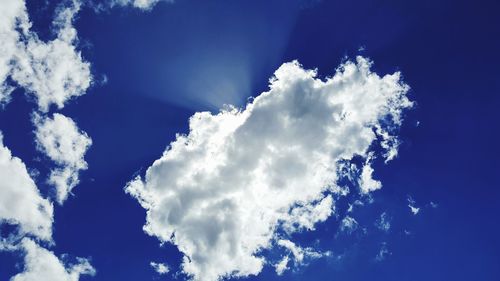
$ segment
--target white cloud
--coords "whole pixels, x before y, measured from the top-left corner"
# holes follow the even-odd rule
[[[68,195],[75,186],[79,183],[78,174],[80,170],[87,169],[87,164],[84,159],[85,154],[92,142],[86,133],[80,130],[72,119],[61,114],[55,113],[51,119],[44,116],[35,115],[34,120],[36,127],[35,133],[36,137],[37,148],[55,162],[59,167],[53,170],[49,178],[49,182],[55,186],[57,191],[57,201],[61,204],[65,201]]]
[[[57,8],[53,25],[56,38],[47,42],[40,40],[36,33],[31,31],[31,25],[24,0],[11,0],[0,3],[0,106],[9,102],[11,94],[15,87],[20,87],[35,97],[40,111],[47,112],[52,104],[61,109],[69,99],[84,94],[91,83],[90,65],[82,59],[81,53],[76,50],[77,38],[73,20],[80,7],[80,0],[68,0]],[[24,271],[11,278],[10,281],[77,281],[82,274],[94,275],[95,271],[86,259],[77,258],[77,263],[67,266],[60,261],[53,253],[39,245],[36,241],[44,240],[52,244],[53,205],[41,196],[24,163],[18,157],[13,157],[9,149],[3,145],[2,135],[0,133],[0,223],[16,224],[19,229],[5,237],[0,237],[0,251],[14,251],[21,250],[25,253]],[[58,187],[58,202],[62,202],[72,187],[78,183],[78,171],[87,167],[83,155],[90,144],[90,140],[85,133],[80,132],[72,120],[56,113],[53,120],[37,116],[35,122],[37,126],[37,145],[53,160],[61,167],[52,172],[50,181]]]
[[[382,186],[381,182],[373,179],[372,175],[374,171],[370,164],[371,158],[371,154],[367,159],[365,164],[362,168],[361,175],[359,179],[358,178],[358,183],[362,192],[366,194],[376,190],[380,189]],[[394,153],[390,153],[386,155],[391,158],[387,158],[387,161],[388,160],[392,159]],[[388,151],[390,151],[398,148],[391,147],[387,147]]]
[[[293,242],[289,240],[284,239],[280,239],[277,241],[277,245],[283,247],[292,255],[295,266],[303,265],[306,259],[317,259],[325,256],[329,256],[332,254],[329,252],[318,252],[311,248],[303,248],[297,245]],[[291,268],[288,266],[290,259],[290,255],[288,254],[281,259],[282,260],[275,265],[275,270],[278,275],[281,275],[287,270]]]
[[[64,265],[61,260],[56,257],[53,252],[41,247],[32,240],[25,238],[20,244],[20,246],[25,253],[24,264],[24,271],[14,276],[9,280],[14,281],[78,281],[81,275],[95,275],[95,269],[90,264],[88,260],[83,258],[77,258],[77,264]]]
[[[358,222],[353,218],[349,216],[347,216],[341,221],[340,230],[343,231],[344,231],[348,233],[352,233],[354,231],[358,228]]]
[[[290,259],[288,255],[286,255],[276,264],[275,265],[275,270],[277,274],[278,275],[282,275],[285,271],[290,269],[288,265]]]
[[[163,275],[167,274],[170,270],[167,264],[154,262],[150,262],[150,266],[160,275]]]
[[[413,215],[417,215],[420,211],[420,208],[418,207],[416,207],[416,201],[410,196],[409,195],[407,199],[408,201],[408,207],[409,207],[411,212]]]
[[[0,223],[7,223],[14,224],[19,226],[19,235],[23,235],[28,234],[44,240],[51,241],[52,237],[53,207],[49,201],[41,197],[38,189],[34,182],[31,178],[24,163],[18,157],[13,157],[11,151],[3,145],[3,137],[0,131]]]
[[[285,63],[276,72],[270,83],[270,90],[258,96],[242,110],[231,108],[214,115],[208,112],[198,112],[189,121],[190,131],[188,135],[178,135],[161,157],[147,171],[143,181],[139,176],[127,185],[126,191],[138,200],[148,213],[144,230],[162,241],[174,243],[184,255],[182,269],[195,280],[214,281],[224,277],[239,277],[259,274],[266,260],[258,251],[271,248],[274,235],[279,230],[293,231],[314,229],[315,224],[324,220],[332,214],[334,196],[347,192],[335,184],[340,175],[337,163],[348,161],[357,156],[371,159],[371,144],[385,138],[376,130],[383,130],[389,134],[394,130],[380,124],[392,120],[392,128],[401,125],[401,110],[412,105],[405,95],[409,87],[401,83],[399,73],[380,77],[370,71],[371,62],[359,56],[356,63],[346,62],[339,67],[335,75],[324,80],[318,79],[316,71],[303,69],[298,62]],[[369,170],[363,176],[364,193],[376,189],[365,185],[372,174]]]
[[[53,209],[52,203],[41,196],[34,182],[29,175],[25,165],[19,158],[13,157],[11,151],[3,145],[3,138],[0,132],[0,224],[8,223],[18,226],[18,231],[11,233],[6,237],[0,237],[0,251],[7,251],[11,252],[21,250],[25,253],[24,264],[24,271],[11,278],[10,281],[78,281],[81,274],[94,274],[94,270],[86,259],[77,258],[78,263],[67,267],[51,252],[39,246],[36,241],[25,237],[34,237],[37,241],[44,240],[53,245],[52,235]]]
[[[83,95],[91,83],[90,63],[84,61],[80,53],[74,48],[77,41],[76,31],[72,25],[74,17],[81,7],[78,0],[68,1],[69,5],[59,7],[54,23],[57,37],[49,42],[44,42],[39,39],[36,33],[30,31],[31,23],[23,0],[2,1],[0,12],[0,102],[5,103],[9,100],[13,87],[6,82],[9,76],[17,85],[22,87],[29,93],[34,95],[41,111],[47,111],[51,104],[55,104],[58,108],[62,108],[66,102],[73,97]]]

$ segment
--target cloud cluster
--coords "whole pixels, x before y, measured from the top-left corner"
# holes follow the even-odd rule
[[[55,113],[52,120],[45,115],[53,104],[60,110],[68,100],[85,93],[92,82],[89,63],[84,61],[80,53],[76,50],[77,38],[73,20],[80,7],[80,2],[76,0],[65,1],[56,9],[56,16],[53,22],[53,30],[56,36],[53,40],[44,43],[31,29],[31,25],[24,0],[12,0],[0,2],[0,105],[5,106],[9,101],[13,90],[18,87],[23,89],[36,100],[40,113],[35,113],[36,139],[39,149],[46,153],[59,167],[51,173],[49,181],[57,187],[57,202],[62,203],[71,189],[78,183],[78,171],[87,168],[83,156],[91,142],[87,135],[79,130],[70,118]],[[50,251],[44,248],[41,244],[52,245],[53,206],[50,200],[43,198],[21,159],[14,157],[9,149],[3,145],[3,141],[0,133],[0,224],[14,225],[17,229],[6,237],[0,237],[0,251],[20,251],[24,253],[24,270],[10,279],[14,281],[50,280],[55,281],[77,281],[83,274],[92,275],[95,271],[86,259],[78,258],[76,264],[65,264]]]
[[[7,223],[18,227],[17,233],[12,233],[6,238],[0,237],[0,251],[22,251],[24,255],[24,271],[11,278],[12,281],[75,281],[79,280],[80,275],[87,274],[93,275],[95,271],[87,259],[79,258],[75,264],[66,266],[51,252],[40,246],[37,241],[44,241],[52,245],[53,206],[51,202],[43,198],[27,170],[25,165],[19,158],[12,156],[11,151],[3,145],[2,136],[0,132],[0,180],[0,216],[0,224]]]
[[[61,167],[52,172],[49,181],[57,188],[57,202],[62,203],[66,198],[68,193],[78,182],[78,171],[86,168],[86,164],[83,160],[83,156],[91,142],[85,133],[79,131],[74,122],[69,118],[56,114],[53,120],[44,116],[53,104],[59,109],[63,107],[67,101],[74,97],[84,94],[91,84],[92,80],[89,63],[84,61],[80,53],[76,48],[78,41],[76,30],[73,26],[73,21],[80,8],[81,4],[79,0],[68,0],[59,5],[52,25],[56,38],[47,42],[40,40],[36,33],[31,30],[31,25],[24,0],[12,0],[1,4],[0,15],[0,104],[5,105],[10,99],[10,95],[15,87],[20,87],[33,96],[36,101],[40,112],[34,120],[36,131],[38,147]],[[56,152],[53,147],[63,144]]]
[[[259,274],[266,262],[261,250],[273,248],[279,240],[298,231],[313,230],[316,224],[325,220],[333,213],[335,197],[348,192],[336,183],[343,175],[341,163],[346,163],[357,157],[365,158],[364,164],[349,175],[358,183],[362,194],[381,188],[381,183],[372,179],[371,161],[380,154],[388,160],[392,159],[397,146],[395,130],[401,123],[403,110],[412,106],[406,95],[409,87],[401,82],[399,72],[381,77],[370,71],[371,61],[359,56],[355,62],[347,61],[340,66],[332,77],[319,79],[315,70],[304,69],[298,62],[285,63],[276,71],[270,82],[270,89],[256,97],[242,109],[228,108],[217,114],[198,112],[189,119],[190,132],[186,135],[178,135],[163,154],[147,171],[143,179],[139,176],[126,185],[126,191],[138,200],[147,211],[145,232],[164,242],[174,243],[184,255],[181,269],[195,280],[214,281],[224,277],[241,277]],[[287,267],[287,261],[279,266],[279,271]]]
[[[92,143],[91,139],[86,134],[80,130],[72,119],[61,114],[55,113],[52,118],[43,117],[36,115],[33,122],[37,125],[35,133],[36,137],[37,148],[44,153],[59,166],[50,173],[49,182],[56,187],[57,195],[57,201],[61,204],[66,200],[68,195],[75,186],[79,183],[78,174],[80,170],[87,169],[87,164],[84,159],[84,155]]]

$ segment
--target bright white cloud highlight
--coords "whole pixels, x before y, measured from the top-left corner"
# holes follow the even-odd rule
[[[57,195],[57,201],[61,204],[67,199],[68,195],[71,191],[79,182],[78,175],[80,170],[87,170],[87,164],[84,159],[85,154],[92,142],[86,133],[80,130],[72,119],[61,114],[55,113],[52,118],[35,115],[34,120],[36,127],[35,133],[36,137],[37,148],[44,153],[59,166],[50,173],[49,182],[56,187]]]
[[[53,207],[49,201],[41,197],[39,190],[30,176],[25,165],[20,158],[14,157],[9,149],[3,145],[3,137],[0,131],[0,224],[6,223],[14,224],[19,226],[20,235],[30,234],[40,239],[51,241],[52,237]]]
[[[77,33],[72,25],[74,17],[80,8],[80,2],[76,0],[68,1],[69,5],[60,7],[53,23],[57,34],[56,38],[48,42],[44,42],[38,38],[37,34],[30,31],[31,23],[23,0],[2,1],[0,12],[0,102],[4,103],[8,102],[13,87],[6,82],[8,77],[35,97],[41,111],[47,111],[51,104],[55,104],[58,108],[62,108],[67,100],[82,95],[91,84],[90,64],[84,61],[80,53],[74,48],[77,41]]]
[[[78,281],[81,275],[95,275],[95,269],[90,264],[88,260],[83,258],[77,258],[77,263],[66,265],[54,255],[54,253],[46,249],[41,247],[32,240],[25,238],[20,244],[20,246],[25,253],[24,264],[24,271],[14,276],[9,280],[14,281]]]
[[[270,90],[258,96],[243,109],[228,108],[215,115],[208,112],[195,113],[189,120],[190,132],[186,135],[178,135],[161,157],[147,170],[144,180],[139,176],[127,185],[126,191],[138,200],[148,212],[144,232],[177,246],[184,255],[182,270],[196,281],[214,281],[224,277],[241,277],[258,274],[267,260],[259,251],[272,248],[276,233],[281,230],[289,234],[301,230],[313,230],[316,223],[326,220],[333,212],[335,196],[347,193],[346,189],[337,186],[337,181],[342,175],[339,163],[352,160],[356,156],[366,159],[362,173],[353,175],[363,194],[380,188],[381,184],[372,179],[373,171],[369,164],[377,155],[374,143],[385,149],[382,156],[392,149],[389,139],[395,139],[394,131],[401,123],[401,111],[412,106],[405,94],[409,88],[400,81],[399,72],[381,77],[370,71],[371,62],[359,56],[356,62],[344,62],[333,76],[323,80],[318,78],[316,70],[306,70],[296,61],[281,65],[270,81]],[[284,261],[279,270],[288,267]]]

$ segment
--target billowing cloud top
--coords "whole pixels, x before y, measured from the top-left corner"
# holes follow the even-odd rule
[[[394,158],[398,142],[392,133],[401,123],[402,110],[413,105],[406,97],[408,87],[400,81],[399,72],[381,77],[370,71],[371,62],[359,56],[356,63],[346,62],[340,66],[334,76],[321,81],[314,70],[306,70],[296,61],[281,65],[270,81],[270,90],[258,96],[243,109],[229,108],[215,115],[208,112],[197,113],[191,117],[189,135],[179,135],[164,153],[147,171],[144,179],[138,177],[127,185],[126,191],[136,198],[147,211],[147,219],[144,229],[149,234],[176,245],[184,255],[183,271],[195,280],[214,281],[224,277],[239,277],[258,274],[267,260],[259,251],[275,246],[280,237],[301,230],[313,230],[316,223],[326,220],[333,212],[335,196],[342,190],[336,183],[341,174],[340,164],[359,156],[366,160],[362,167],[351,171],[363,194],[381,188],[381,183],[372,179],[371,160],[377,156],[373,144],[378,143],[386,152],[381,154],[387,159]]]

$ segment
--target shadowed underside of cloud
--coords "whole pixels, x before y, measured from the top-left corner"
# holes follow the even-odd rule
[[[184,255],[182,270],[195,280],[214,281],[224,277],[241,277],[258,274],[268,261],[260,251],[278,246],[288,240],[297,254],[307,252],[286,238],[296,231],[314,230],[316,224],[326,220],[334,211],[335,198],[347,191],[336,182],[347,173],[359,186],[359,192],[365,194],[380,188],[381,183],[373,179],[371,162],[378,154],[388,160],[396,156],[398,141],[394,133],[401,124],[403,110],[412,106],[406,95],[408,87],[400,81],[399,72],[381,77],[370,71],[371,61],[359,56],[356,62],[344,62],[334,75],[324,80],[318,79],[316,71],[303,69],[298,62],[285,63],[275,73],[270,82],[270,90],[261,94],[242,109],[228,108],[215,115],[208,112],[195,113],[189,120],[190,130],[187,135],[178,135],[161,157],[147,171],[144,179],[138,176],[126,186],[126,191],[138,200],[147,211],[145,231],[161,241],[175,244]],[[355,157],[365,158],[364,164],[343,169]],[[280,274],[287,268],[288,258],[284,258],[276,267]]]

